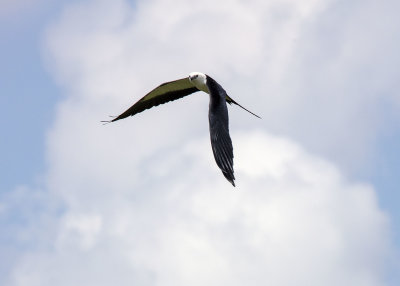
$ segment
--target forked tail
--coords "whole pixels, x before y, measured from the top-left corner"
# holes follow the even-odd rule
[[[261,118],[261,117],[250,111],[242,106],[238,103],[236,102],[231,98],[227,95],[226,96],[226,102],[230,103],[228,104],[232,104],[232,103],[239,106],[240,107],[250,113],[258,118],[262,119]]]

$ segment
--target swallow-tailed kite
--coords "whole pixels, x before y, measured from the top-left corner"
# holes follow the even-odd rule
[[[183,97],[198,91],[203,91],[209,94],[210,98],[209,109],[209,124],[211,144],[215,160],[218,166],[227,180],[235,187],[234,179],[235,181],[233,166],[233,151],[232,142],[229,133],[229,125],[228,112],[226,103],[237,105],[260,119],[260,117],[242,106],[229,97],[221,85],[209,76],[205,74],[197,72],[192,72],[188,77],[164,83],[152,90],[128,109],[124,112],[112,120],[103,122],[113,122],[134,115],[152,107],[172,101]]]

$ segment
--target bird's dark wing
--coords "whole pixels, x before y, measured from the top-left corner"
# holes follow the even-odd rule
[[[215,160],[218,166],[227,180],[235,187],[234,179],[235,181],[233,166],[233,148],[231,139],[229,133],[229,117],[226,103],[227,93],[215,80],[208,76],[207,77],[207,86],[210,93],[209,120],[211,144]]]
[[[216,162],[218,166],[227,180],[232,183],[233,186],[235,186],[234,179],[235,181],[233,166],[233,148],[231,139],[228,130],[223,122],[217,120],[213,120],[213,122],[210,122],[210,131],[211,143],[214,156]]]
[[[230,103],[228,104],[232,104],[232,103],[239,106],[240,107],[253,115],[261,119],[261,117],[250,111],[242,106],[238,103],[236,102],[231,98],[227,95],[226,96],[226,102]]]
[[[188,78],[184,78],[177,80],[173,81],[164,83],[152,90],[124,112],[115,118],[109,121],[102,121],[105,122],[113,122],[127,117],[132,116],[145,110],[161,104],[181,98],[195,92],[200,91],[191,84]]]

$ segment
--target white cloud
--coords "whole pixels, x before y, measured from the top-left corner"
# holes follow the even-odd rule
[[[234,133],[238,186],[235,190],[225,180],[213,162],[207,137],[175,147],[166,154],[157,154],[141,160],[141,170],[134,168],[130,172],[141,172],[141,181],[115,168],[106,178],[96,167],[85,173],[86,183],[70,174],[70,167],[64,168],[61,176],[71,179],[67,195],[67,208],[58,225],[58,236],[50,250],[27,255],[15,270],[12,285],[108,285],[113,282],[122,285],[142,284],[147,285],[219,285],[223,284],[242,285],[250,281],[254,285],[293,285],[293,280],[298,285],[383,285],[382,271],[389,247],[387,218],[378,208],[373,189],[369,186],[350,183],[345,180],[336,168],[326,161],[308,154],[293,142],[260,132]],[[102,154],[98,152],[99,162],[107,163]],[[114,183],[120,187],[109,187],[112,179],[120,181]]]
[[[380,62],[379,50],[366,49],[355,59],[351,56],[354,50],[361,49],[368,34],[360,31],[374,7],[372,0],[362,5],[350,1],[351,15],[344,14],[338,1],[229,1],[228,5],[213,1],[142,1],[133,8],[123,1],[92,1],[70,6],[47,33],[47,61],[56,79],[66,87],[69,96],[58,106],[56,122],[48,136],[48,160],[47,187],[50,196],[63,202],[65,211],[56,221],[54,235],[45,249],[36,249],[24,255],[9,278],[9,285],[227,285],[361,285],[383,285],[384,266],[390,247],[389,225],[385,216],[378,207],[374,189],[370,185],[351,182],[331,163],[313,154],[318,153],[338,161],[341,169],[360,165],[379,129],[379,121],[364,111],[372,110],[379,116],[381,111],[374,109],[378,99],[371,92],[368,101],[364,96],[369,87],[379,94],[390,80],[383,77],[365,88],[364,68],[372,72],[372,58]],[[260,121],[233,107],[230,112],[238,188],[234,189],[226,182],[213,160],[208,140],[207,95],[198,94],[114,124],[103,126],[98,122],[110,114],[117,114],[158,83],[184,76],[194,70],[207,72],[224,85],[232,97],[264,118]],[[372,34],[378,39],[389,40],[379,29]],[[285,136],[271,135],[268,129]]]

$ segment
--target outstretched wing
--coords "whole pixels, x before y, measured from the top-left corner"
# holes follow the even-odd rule
[[[215,160],[218,166],[227,180],[235,187],[234,179],[235,181],[233,166],[233,148],[231,139],[229,133],[229,117],[226,103],[227,93],[215,80],[208,76],[207,77],[207,86],[210,93],[209,120],[211,144]]]
[[[115,118],[109,121],[102,121],[105,122],[113,122],[127,117],[132,116],[145,110],[161,104],[181,98],[195,92],[200,91],[191,84],[188,78],[184,78],[177,80],[173,81],[164,83],[152,90],[124,112]]]

